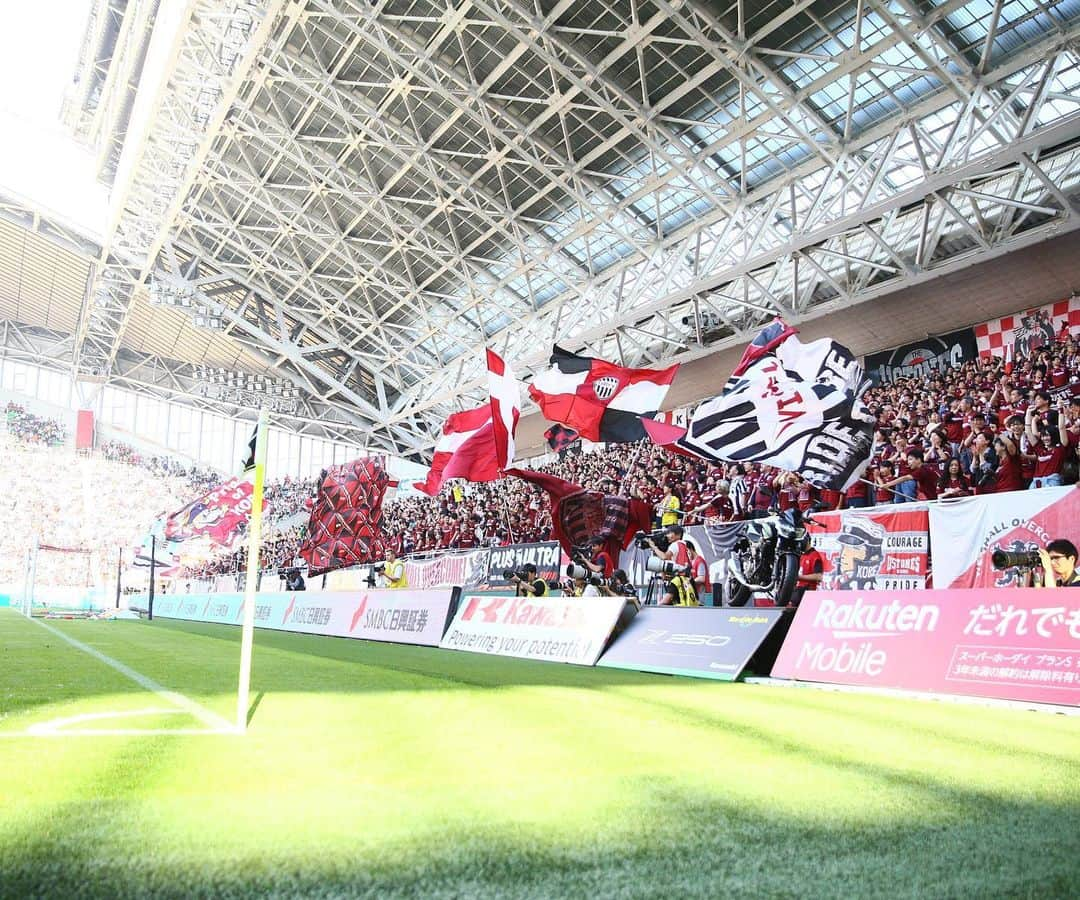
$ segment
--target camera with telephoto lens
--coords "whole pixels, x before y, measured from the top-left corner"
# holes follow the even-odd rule
[[[642,550],[650,549],[650,541],[656,545],[657,549],[662,552],[666,551],[670,543],[663,528],[649,532],[637,532],[634,537],[635,546]]]
[[[994,551],[991,558],[992,564],[997,570],[1016,567],[1027,568],[1034,568],[1041,565],[1041,559],[1037,551],[1031,550],[1012,552],[998,549]]]
[[[514,569],[504,569],[501,573],[503,580],[510,581],[516,579],[522,581],[528,581],[529,579],[526,573],[513,570]]]
[[[597,587],[603,586],[604,582],[603,578],[591,572],[587,567],[573,563],[569,563],[566,568],[566,575],[572,579],[578,579],[585,580]]]
[[[645,561],[645,566],[646,570],[655,574],[664,575],[684,575],[689,574],[690,570],[689,566],[681,566],[669,560],[664,560],[657,557],[653,557]]]

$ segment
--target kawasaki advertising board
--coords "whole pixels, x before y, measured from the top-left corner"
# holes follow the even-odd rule
[[[557,662],[594,665],[608,640],[626,604],[623,597],[507,597],[468,594],[461,599],[457,613],[440,644],[442,648]]]
[[[599,661],[598,666],[735,681],[754,655],[788,611],[774,608],[747,608],[643,607]]]
[[[425,591],[399,590],[283,593],[257,593],[255,599],[255,626],[262,628],[397,643],[438,646],[447,622],[453,591],[446,589]],[[243,593],[215,594],[166,595],[155,600],[153,613],[157,617],[240,626],[243,615]]]

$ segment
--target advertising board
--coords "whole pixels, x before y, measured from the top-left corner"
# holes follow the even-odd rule
[[[461,599],[457,613],[441,642],[441,648],[593,666],[602,652],[626,603],[622,597],[514,597],[468,594]]]
[[[1080,705],[1080,590],[997,589],[993,590],[880,591],[818,591],[805,595],[771,673],[773,677],[841,684],[874,686],[1069,705]]]
[[[732,681],[738,678],[752,657],[786,612],[780,609],[769,609],[644,607],[604,654],[597,665],[608,667],[710,678]]]
[[[449,615],[452,592],[448,589],[425,591],[401,590],[373,590],[346,592],[262,593],[256,594],[255,627],[313,634],[438,647]],[[240,626],[243,612],[243,595],[236,593],[216,594],[166,595],[155,600],[154,617]]]

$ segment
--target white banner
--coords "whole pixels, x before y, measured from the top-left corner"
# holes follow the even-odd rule
[[[1061,538],[1077,541],[1077,527],[1080,522],[1080,489],[1069,486],[977,496],[929,504],[933,578],[934,588],[1019,587],[1016,569],[995,570],[990,562],[994,551],[1022,552],[1046,545],[1051,540]]]
[[[452,591],[448,590],[425,591],[401,590],[368,590],[353,592],[260,593],[256,595],[256,627],[313,634],[438,647],[448,616]],[[240,625],[242,616],[243,594],[164,595],[155,600],[154,616],[220,624]]]
[[[487,573],[487,563],[490,549],[479,549],[463,553],[445,554],[433,559],[423,560],[405,560],[407,581],[410,588],[423,589],[442,587],[462,586],[468,589],[482,584]]]
[[[594,665],[602,652],[626,603],[622,597],[542,597],[538,598],[467,595],[462,598],[456,615],[441,643],[441,648],[549,661]]]

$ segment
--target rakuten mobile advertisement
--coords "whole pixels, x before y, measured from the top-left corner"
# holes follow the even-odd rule
[[[1070,590],[980,590],[807,592],[771,673],[773,677],[843,684],[864,685],[1073,705],[1080,704],[1080,591]]]

